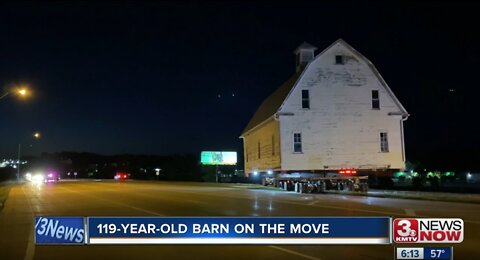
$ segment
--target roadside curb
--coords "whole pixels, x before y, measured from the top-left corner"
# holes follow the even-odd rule
[[[288,192],[285,190],[277,187],[258,185],[260,184],[236,184],[230,187],[235,188],[237,188],[255,190],[268,190],[273,191]]]
[[[471,194],[452,194],[428,192],[428,194],[419,194],[415,195],[405,194],[406,195],[398,194],[380,194],[359,192],[343,191],[326,191],[322,193],[313,193],[311,194],[330,195],[346,195],[350,196],[371,197],[381,198],[402,199],[433,201],[444,202],[463,203],[480,204],[480,195],[478,195],[478,198],[467,197]],[[274,187],[267,187],[260,185],[251,185],[245,184],[243,185],[236,185],[232,187],[237,188],[241,188],[253,190],[265,190],[274,191],[287,192],[296,193],[292,191],[287,191],[283,189]],[[459,198],[458,196],[464,196],[463,198]]]

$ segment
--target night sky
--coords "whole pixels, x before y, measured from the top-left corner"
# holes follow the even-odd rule
[[[16,156],[18,141],[27,147],[23,153],[37,155],[43,152],[75,151],[108,154],[128,153],[146,154],[196,153],[202,150],[236,150],[242,153],[242,142],[238,137],[259,104],[294,72],[294,49],[305,40],[323,50],[338,38],[344,39],[373,62],[411,116],[405,124],[407,159],[447,167],[473,168],[480,155],[479,90],[478,72],[479,54],[478,4],[470,3],[459,4],[345,3],[189,3],[2,3],[0,8],[0,86],[3,91],[13,84],[28,84],[35,93],[29,100],[20,100],[11,96],[0,101],[0,158]],[[33,142],[29,135],[38,129],[44,137],[38,142]]]

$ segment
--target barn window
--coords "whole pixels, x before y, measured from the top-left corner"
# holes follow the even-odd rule
[[[381,132],[380,135],[380,144],[381,152],[389,152],[388,140],[388,136],[386,132]]]
[[[310,90],[302,90],[302,108],[305,109],[310,109],[309,91]]]
[[[301,153],[302,151],[302,138],[301,133],[294,133],[294,152],[297,153]]]
[[[379,94],[378,90],[372,90],[372,109],[380,109],[380,105]]]
[[[344,56],[342,55],[336,55],[335,58],[335,64],[344,64]]]

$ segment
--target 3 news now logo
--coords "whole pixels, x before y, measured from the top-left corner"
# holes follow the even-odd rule
[[[393,240],[397,243],[462,243],[464,236],[464,223],[462,219],[456,218],[398,218],[393,221]]]
[[[84,242],[85,231],[84,224],[84,217],[49,217],[35,217],[35,244],[83,244]]]

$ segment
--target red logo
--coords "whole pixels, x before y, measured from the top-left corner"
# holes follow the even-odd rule
[[[393,223],[393,238],[396,243],[413,243],[417,242],[418,238],[418,221],[415,219],[395,219]]]
[[[397,243],[459,243],[463,241],[464,233],[464,228],[463,220],[452,218],[446,219],[402,218],[393,220],[393,241]]]

